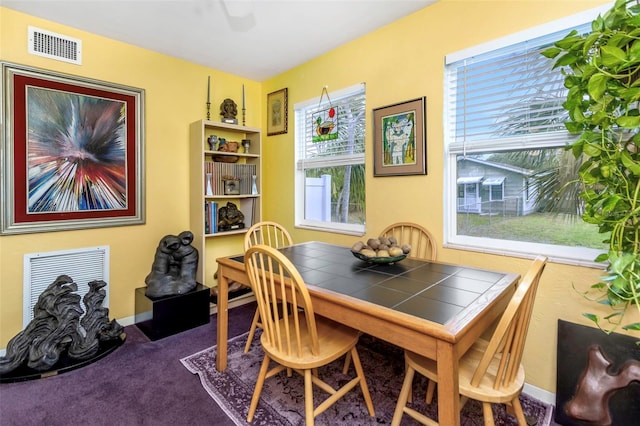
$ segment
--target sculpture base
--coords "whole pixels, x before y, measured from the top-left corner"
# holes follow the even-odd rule
[[[239,224],[227,225],[219,225],[218,230],[221,231],[226,231],[243,229],[245,228],[245,224],[243,223],[237,223]]]
[[[64,373],[90,364],[104,357],[112,352],[117,348],[123,344],[126,339],[126,333],[123,332],[117,339],[106,341],[100,341],[98,352],[88,359],[82,360],[74,360],[69,358],[66,352],[60,356],[60,360],[48,371],[39,371],[29,368],[25,364],[4,375],[0,375],[0,383],[10,383],[37,379],[49,377]]]
[[[238,124],[238,122],[237,118],[232,119],[228,118],[222,118],[221,121],[222,123],[233,124]]]
[[[210,322],[209,307],[210,288],[197,283],[196,288],[188,293],[154,298],[147,297],[145,293],[146,287],[140,287],[135,290],[135,322],[137,327],[152,340],[157,340]]]

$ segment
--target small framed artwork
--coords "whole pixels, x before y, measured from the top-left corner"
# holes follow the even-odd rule
[[[267,135],[269,136],[283,134],[288,132],[288,89],[286,88],[268,94],[267,99]]]
[[[2,61],[2,98],[4,106],[4,124],[0,165],[2,210],[0,218],[0,234],[13,234],[145,224],[144,187],[144,90],[10,63]]]
[[[373,134],[374,146],[374,176],[427,175],[426,162],[426,98],[422,97],[413,100],[377,108],[373,110],[374,120]]]

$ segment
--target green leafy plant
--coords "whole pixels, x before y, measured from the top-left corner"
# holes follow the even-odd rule
[[[609,250],[596,258],[597,262],[608,262],[605,275],[584,295],[612,308],[613,313],[602,318],[592,313],[584,314],[608,334],[621,325],[627,330],[640,330],[640,323],[623,324],[625,315],[629,309],[640,309],[640,42],[640,7],[637,0],[617,0],[612,8],[592,22],[591,32],[584,34],[573,31],[544,51],[543,55],[554,60],[554,69],[559,68],[565,77],[564,83],[568,91],[563,107],[569,112],[565,127],[580,137],[568,147],[580,162],[579,179],[584,186],[580,196],[584,204],[583,221],[599,226],[600,233],[608,235]]]

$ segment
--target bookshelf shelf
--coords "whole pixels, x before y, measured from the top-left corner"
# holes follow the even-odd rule
[[[215,285],[213,277],[217,265],[215,261],[217,257],[232,255],[242,252],[243,235],[252,224],[261,220],[261,129],[204,120],[200,120],[190,124],[190,179],[189,183],[190,215],[190,229],[194,234],[194,245],[198,250],[200,259],[197,274],[197,281],[210,286]],[[217,231],[218,209],[231,202],[244,214],[244,228],[221,231]],[[237,153],[212,150],[207,140],[212,134],[230,141],[250,140],[249,152],[245,152],[245,148],[240,144]],[[224,176],[232,176],[240,179],[238,184],[239,194],[225,194]],[[256,178],[257,194],[253,193],[253,178],[254,174]]]

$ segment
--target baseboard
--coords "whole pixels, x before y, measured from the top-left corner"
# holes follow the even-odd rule
[[[228,301],[228,309],[230,309],[250,303],[256,300],[255,295],[251,292]],[[217,305],[214,303],[210,303],[210,315],[217,313]]]
[[[527,395],[540,401],[551,405],[555,405],[556,401],[556,395],[553,393],[526,383],[525,382],[523,389],[523,393],[527,394]]]

